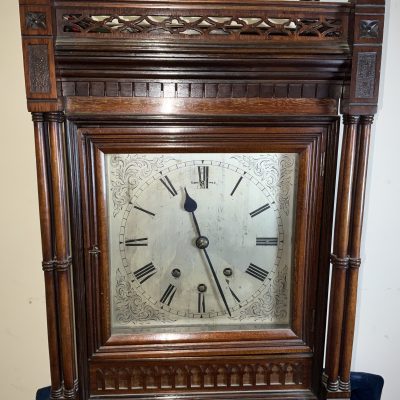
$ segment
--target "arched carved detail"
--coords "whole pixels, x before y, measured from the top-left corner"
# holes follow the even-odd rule
[[[304,363],[299,361],[289,361],[285,362],[255,362],[254,364],[230,363],[192,364],[179,364],[175,366],[161,365],[144,365],[127,368],[122,366],[109,368],[99,367],[93,371],[93,376],[96,383],[96,389],[100,394],[111,390],[120,393],[131,393],[140,392],[144,390],[160,392],[167,390],[186,391],[195,391],[201,388],[217,390],[227,390],[234,389],[251,390],[286,387],[305,387],[308,383],[310,378],[305,372]]]

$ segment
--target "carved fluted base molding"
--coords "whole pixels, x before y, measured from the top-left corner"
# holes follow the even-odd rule
[[[50,395],[50,400],[60,400],[64,398],[63,393],[63,388],[60,388],[56,390],[51,390]]]
[[[49,400],[74,400],[78,398],[78,389],[79,387],[78,382],[76,379],[73,389],[67,390],[63,387],[62,387],[57,390],[51,390],[50,392],[50,396]]]
[[[338,391],[339,389],[339,380],[335,380],[337,381],[328,381],[327,384],[327,389],[330,391]]]
[[[346,384],[339,379],[336,383],[336,385],[328,385],[328,375],[323,371],[322,378],[322,388],[323,386],[322,395],[322,399],[326,399],[349,400],[351,397],[351,393],[350,384]]]
[[[350,391],[351,389],[350,381],[345,382],[341,380],[339,380],[339,389],[342,391]]]

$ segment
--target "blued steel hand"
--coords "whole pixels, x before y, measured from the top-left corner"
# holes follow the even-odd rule
[[[196,242],[196,246],[201,250],[203,250],[214,279],[229,316],[232,316],[229,308],[223,291],[215,271],[207,251],[206,248],[208,245],[208,239],[202,236],[194,211],[197,209],[197,205],[196,201],[191,198],[188,194],[186,188],[185,189],[186,197],[184,205],[184,209],[192,214],[192,216],[196,229],[198,236],[199,236]],[[201,241],[201,239],[206,239],[206,241]]]

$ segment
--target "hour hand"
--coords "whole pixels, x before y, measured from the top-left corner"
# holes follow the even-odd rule
[[[189,196],[187,191],[186,188],[184,188],[186,196],[184,205],[184,209],[188,212],[194,213],[193,212],[197,209],[197,205],[196,201]]]
[[[202,236],[200,230],[194,211],[197,209],[197,205],[196,201],[191,198],[188,194],[186,188],[185,189],[186,197],[184,205],[184,209],[192,214],[193,221],[195,225],[196,230],[199,237],[201,237]]]

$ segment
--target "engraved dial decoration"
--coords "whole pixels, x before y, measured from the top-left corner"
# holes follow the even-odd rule
[[[180,326],[184,329],[226,329],[231,325],[233,329],[255,328],[261,324],[288,325],[290,314],[293,228],[297,169],[297,154],[208,154],[120,154],[107,156],[107,171],[112,317],[113,332],[149,329],[156,327]]]

